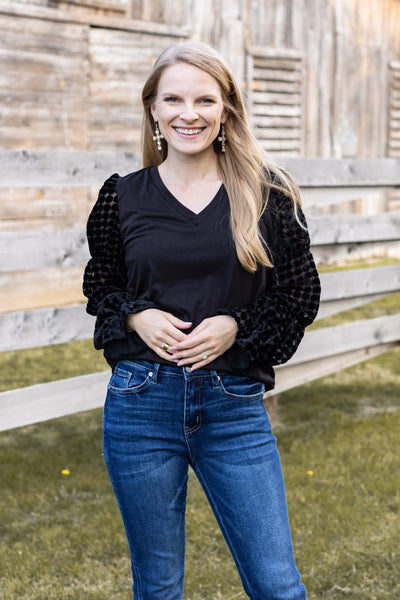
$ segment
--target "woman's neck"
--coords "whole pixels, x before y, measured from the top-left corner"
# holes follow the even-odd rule
[[[220,176],[218,171],[217,158],[214,152],[212,155],[209,153],[203,156],[178,155],[172,154],[167,156],[166,160],[158,167],[160,173],[165,179],[178,181],[183,185],[191,185],[206,180],[211,181],[220,180]]]

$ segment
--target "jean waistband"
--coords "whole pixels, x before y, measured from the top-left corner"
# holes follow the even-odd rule
[[[168,365],[161,363],[154,363],[149,361],[139,360],[120,360],[115,367],[116,368],[120,367],[129,370],[137,369],[137,368],[152,372],[152,378],[155,383],[159,374],[169,374],[167,375],[182,377],[186,380],[197,378],[204,378],[208,377],[213,380],[214,384],[219,381],[219,377],[217,371],[208,369],[196,369],[195,371],[191,371],[190,367],[183,366],[179,367],[176,365]]]

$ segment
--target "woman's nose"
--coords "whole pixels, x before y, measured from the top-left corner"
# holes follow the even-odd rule
[[[198,115],[193,104],[185,104],[183,112],[181,114],[181,118],[187,121],[192,121],[198,118]]]

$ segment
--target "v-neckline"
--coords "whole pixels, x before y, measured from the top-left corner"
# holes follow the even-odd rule
[[[157,165],[150,168],[153,176],[153,181],[163,196],[168,202],[171,205],[181,214],[193,222],[197,224],[210,212],[220,196],[223,188],[223,183],[222,183],[213,197],[203,209],[198,213],[196,213],[190,209],[177,199],[167,187],[164,183],[161,177]]]

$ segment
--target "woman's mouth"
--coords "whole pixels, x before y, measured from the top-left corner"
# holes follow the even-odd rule
[[[188,128],[174,127],[174,128],[177,132],[178,133],[182,135],[193,136],[191,135],[196,135],[202,132],[202,128]]]

